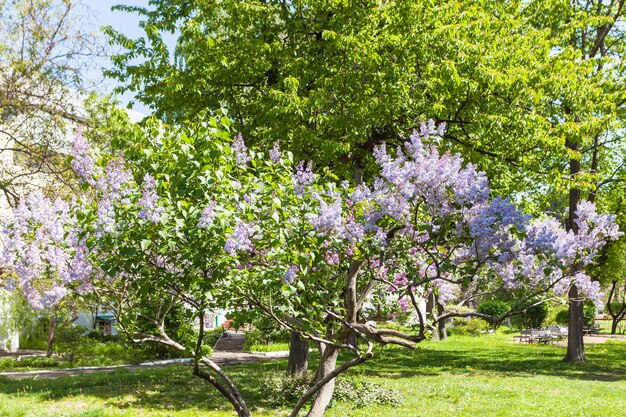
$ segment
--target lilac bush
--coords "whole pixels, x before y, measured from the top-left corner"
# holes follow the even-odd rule
[[[91,200],[82,201],[81,223],[90,251],[89,259],[113,278],[104,284],[117,309],[129,311],[119,325],[136,340],[149,340],[194,353],[194,373],[224,391],[240,416],[250,413],[236,388],[207,377],[199,365],[203,364],[224,379],[223,371],[199,350],[203,337],[188,345],[163,331],[164,316],[176,302],[191,310],[200,323],[208,307],[229,306],[235,314],[265,314],[286,328],[316,342],[322,352],[317,381],[294,408],[293,417],[309,398],[317,394],[310,413],[318,416],[327,407],[336,375],[372,357],[374,343],[395,344],[412,348],[443,320],[456,315],[479,315],[461,307],[498,291],[514,291],[520,298],[508,314],[518,314],[530,298],[562,296],[574,282],[588,298],[597,298],[600,290],[578,266],[590,264],[604,243],[620,235],[612,216],[598,214],[592,204],[582,203],[578,212],[578,233],[567,232],[555,218],[532,219],[505,197],[492,196],[486,175],[454,154],[440,153],[434,144],[445,127],[425,124],[394,150],[380,144],[373,153],[380,174],[353,187],[313,171],[312,163],[293,163],[291,155],[275,146],[268,155],[247,148],[239,134],[231,144],[215,119],[170,130],[158,125],[148,128],[144,142],[129,144],[126,156],[100,157],[79,141],[75,147],[75,168]],[[374,292],[382,291],[405,311],[413,311],[417,317],[417,329],[413,334],[380,328],[362,319],[362,310]],[[136,330],[132,321],[142,312],[134,309],[143,302],[155,303],[159,316],[148,320],[157,330],[149,333]],[[355,357],[337,367],[339,350],[350,350]],[[428,312],[420,308],[424,300],[434,300],[439,307]],[[367,347],[349,342],[355,335],[363,340]]]
[[[26,298],[31,306],[37,309],[52,308],[59,305],[73,290],[85,295],[90,289],[93,268],[88,259],[88,252],[84,240],[79,238],[74,219],[67,204],[59,199],[51,200],[39,192],[34,192],[21,199],[14,213],[14,219],[3,232],[2,266],[13,272],[8,275],[8,284],[11,288],[18,289]]]

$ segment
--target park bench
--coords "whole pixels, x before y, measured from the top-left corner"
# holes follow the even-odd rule
[[[583,335],[595,335],[599,333],[600,327],[597,325],[596,325],[589,327],[587,326],[583,327]]]
[[[567,329],[558,327],[553,327],[546,329],[523,329],[520,336],[515,336],[516,339],[519,339],[519,343],[533,343],[536,341],[539,343],[547,344],[567,338]]]

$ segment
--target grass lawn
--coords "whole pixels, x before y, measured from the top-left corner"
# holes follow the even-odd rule
[[[391,348],[379,350],[375,358],[349,373],[356,378],[363,378],[399,391],[404,401],[401,407],[376,406],[357,409],[340,402],[327,412],[327,416],[560,416],[626,416],[626,342],[615,342],[587,347],[588,362],[581,365],[570,365],[560,362],[565,352],[561,347],[511,344],[512,335],[499,335],[476,338],[452,338],[444,343],[425,342],[414,351]],[[0,381],[0,416],[72,416],[93,417],[116,416],[233,416],[231,409],[210,386],[189,374],[189,370],[181,365],[169,368],[144,370],[133,373],[123,370],[108,374],[86,375],[47,380]],[[287,410],[272,409],[264,400],[262,380],[265,376],[284,372],[286,360],[242,366],[227,367],[227,371],[243,388],[243,393],[256,415],[267,416],[287,415]]]

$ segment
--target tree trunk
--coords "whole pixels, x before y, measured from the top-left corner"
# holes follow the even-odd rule
[[[568,296],[569,300],[568,339],[567,354],[563,361],[568,362],[580,362],[584,361],[584,352],[583,333],[582,329],[583,325],[583,304],[581,300],[578,300],[578,291],[575,285],[571,285]],[[569,200],[567,228],[577,234],[578,232],[578,227],[576,223],[576,213],[581,193],[579,188],[572,186],[569,191]],[[569,171],[570,177],[573,181],[580,174],[581,168],[581,161],[572,157],[569,162]],[[572,151],[578,151],[579,147],[577,143],[566,139],[565,147]]]
[[[57,325],[57,321],[56,314],[53,313],[50,318],[49,322],[49,326],[47,334],[47,346],[46,357],[51,357],[51,356],[53,352],[53,348],[56,330]]]
[[[439,340],[446,340],[447,338],[447,333],[445,324],[445,320],[442,320],[438,322],[438,326]],[[438,312],[440,316],[444,313],[444,309],[442,305],[438,303],[437,302],[437,306]]]
[[[617,333],[617,329],[619,322],[620,321],[615,318],[613,318],[611,328],[611,334],[614,335]]]
[[[567,354],[563,361],[572,363],[583,362],[585,359],[583,337],[583,302],[578,297],[578,291],[576,286],[572,285],[568,293],[569,301],[568,339]]]
[[[305,340],[296,332],[291,332],[289,356],[287,370],[287,376],[295,378],[303,379],[307,378],[309,343]]]
[[[335,387],[335,379],[332,379],[320,389],[306,417],[322,417],[332,398]],[[328,346],[328,345],[322,348],[320,363],[316,375],[316,381],[318,381],[325,376],[332,372],[335,368],[339,353],[339,349],[333,346]]]

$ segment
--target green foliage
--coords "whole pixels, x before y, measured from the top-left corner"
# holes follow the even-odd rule
[[[334,401],[347,403],[356,408],[361,408],[376,405],[388,405],[396,407],[402,405],[402,397],[397,391],[387,388],[375,383],[359,379],[341,378],[337,380],[336,387],[333,397]]]
[[[289,351],[290,347],[289,343],[281,343],[261,344],[257,344],[251,345],[253,344],[246,343],[243,349],[247,352],[278,352]]]
[[[562,307],[558,309],[557,309],[554,315],[554,320],[556,324],[563,325],[567,325],[569,320],[569,311],[567,307]]]
[[[79,353],[83,354],[89,350],[88,345],[94,340],[86,336],[87,329],[81,326],[70,325],[60,328],[56,333],[55,338],[56,352],[60,355],[62,359],[68,361],[72,366],[74,363],[78,352]]]
[[[525,310],[523,314],[517,315],[512,317],[511,321],[514,326],[520,329],[525,328],[541,328],[543,325],[547,317],[548,317],[549,307],[546,302],[540,304],[532,305]]]
[[[585,302],[583,308],[583,322],[585,326],[593,326],[595,323],[596,308],[594,304],[590,302]]]
[[[267,402],[274,407],[283,407],[290,406],[296,403],[309,388],[310,386],[308,379],[286,377],[283,375],[272,374],[264,379],[261,384],[264,388],[264,394]]]
[[[345,403],[355,408],[361,408],[376,405],[384,405],[399,406],[403,403],[400,395],[397,391],[386,388],[378,384],[360,379],[350,378],[340,378],[336,380],[336,387],[333,396],[333,403]],[[272,375],[264,379],[262,385],[265,389],[266,400],[272,405],[276,407],[281,407],[293,405],[307,390],[312,382],[305,379],[288,377],[275,375]]]
[[[504,301],[493,300],[491,301],[487,301],[480,304],[477,309],[477,313],[485,314],[491,316],[496,317],[500,317],[504,315],[510,311],[511,307]],[[487,320],[495,330],[502,323],[498,323],[494,320]]]
[[[476,318],[468,320],[460,318],[454,318],[450,334],[458,335],[463,336],[479,336],[488,332],[490,326],[488,322],[480,318]]]
[[[603,144],[596,175],[587,172],[593,148],[587,144],[605,134],[618,133],[624,117],[619,108],[623,93],[620,75],[624,60],[623,13],[613,3],[548,1],[504,2],[493,0],[433,2],[375,2],[357,3],[302,1],[285,8],[284,2],[269,1],[255,7],[240,1],[205,2],[196,0],[183,3],[159,0],[146,8],[121,8],[142,15],[145,33],[141,39],[132,39],[108,27],[105,31],[122,52],[113,58],[115,69],[108,73],[122,83],[121,89],[135,92],[138,100],[156,109],[156,114],[170,122],[191,119],[202,110],[228,106],[237,131],[241,131],[247,139],[268,147],[278,138],[300,158],[312,159],[318,164],[332,166],[351,178],[353,166],[366,167],[372,146],[383,141],[394,142],[428,118],[449,122],[444,145],[462,152],[489,171],[499,192],[523,191],[529,207],[562,213],[571,178],[563,176],[563,167],[570,157],[583,161],[583,172],[574,178],[587,190],[595,187],[595,176],[613,172],[620,159],[611,157],[611,140]],[[177,33],[176,59],[172,60],[164,38]],[[570,139],[576,149],[566,149],[565,141]]]
[[[204,331],[204,335],[203,342],[206,346],[213,348],[219,339],[222,337],[223,333],[223,329],[220,327],[217,328]]]

